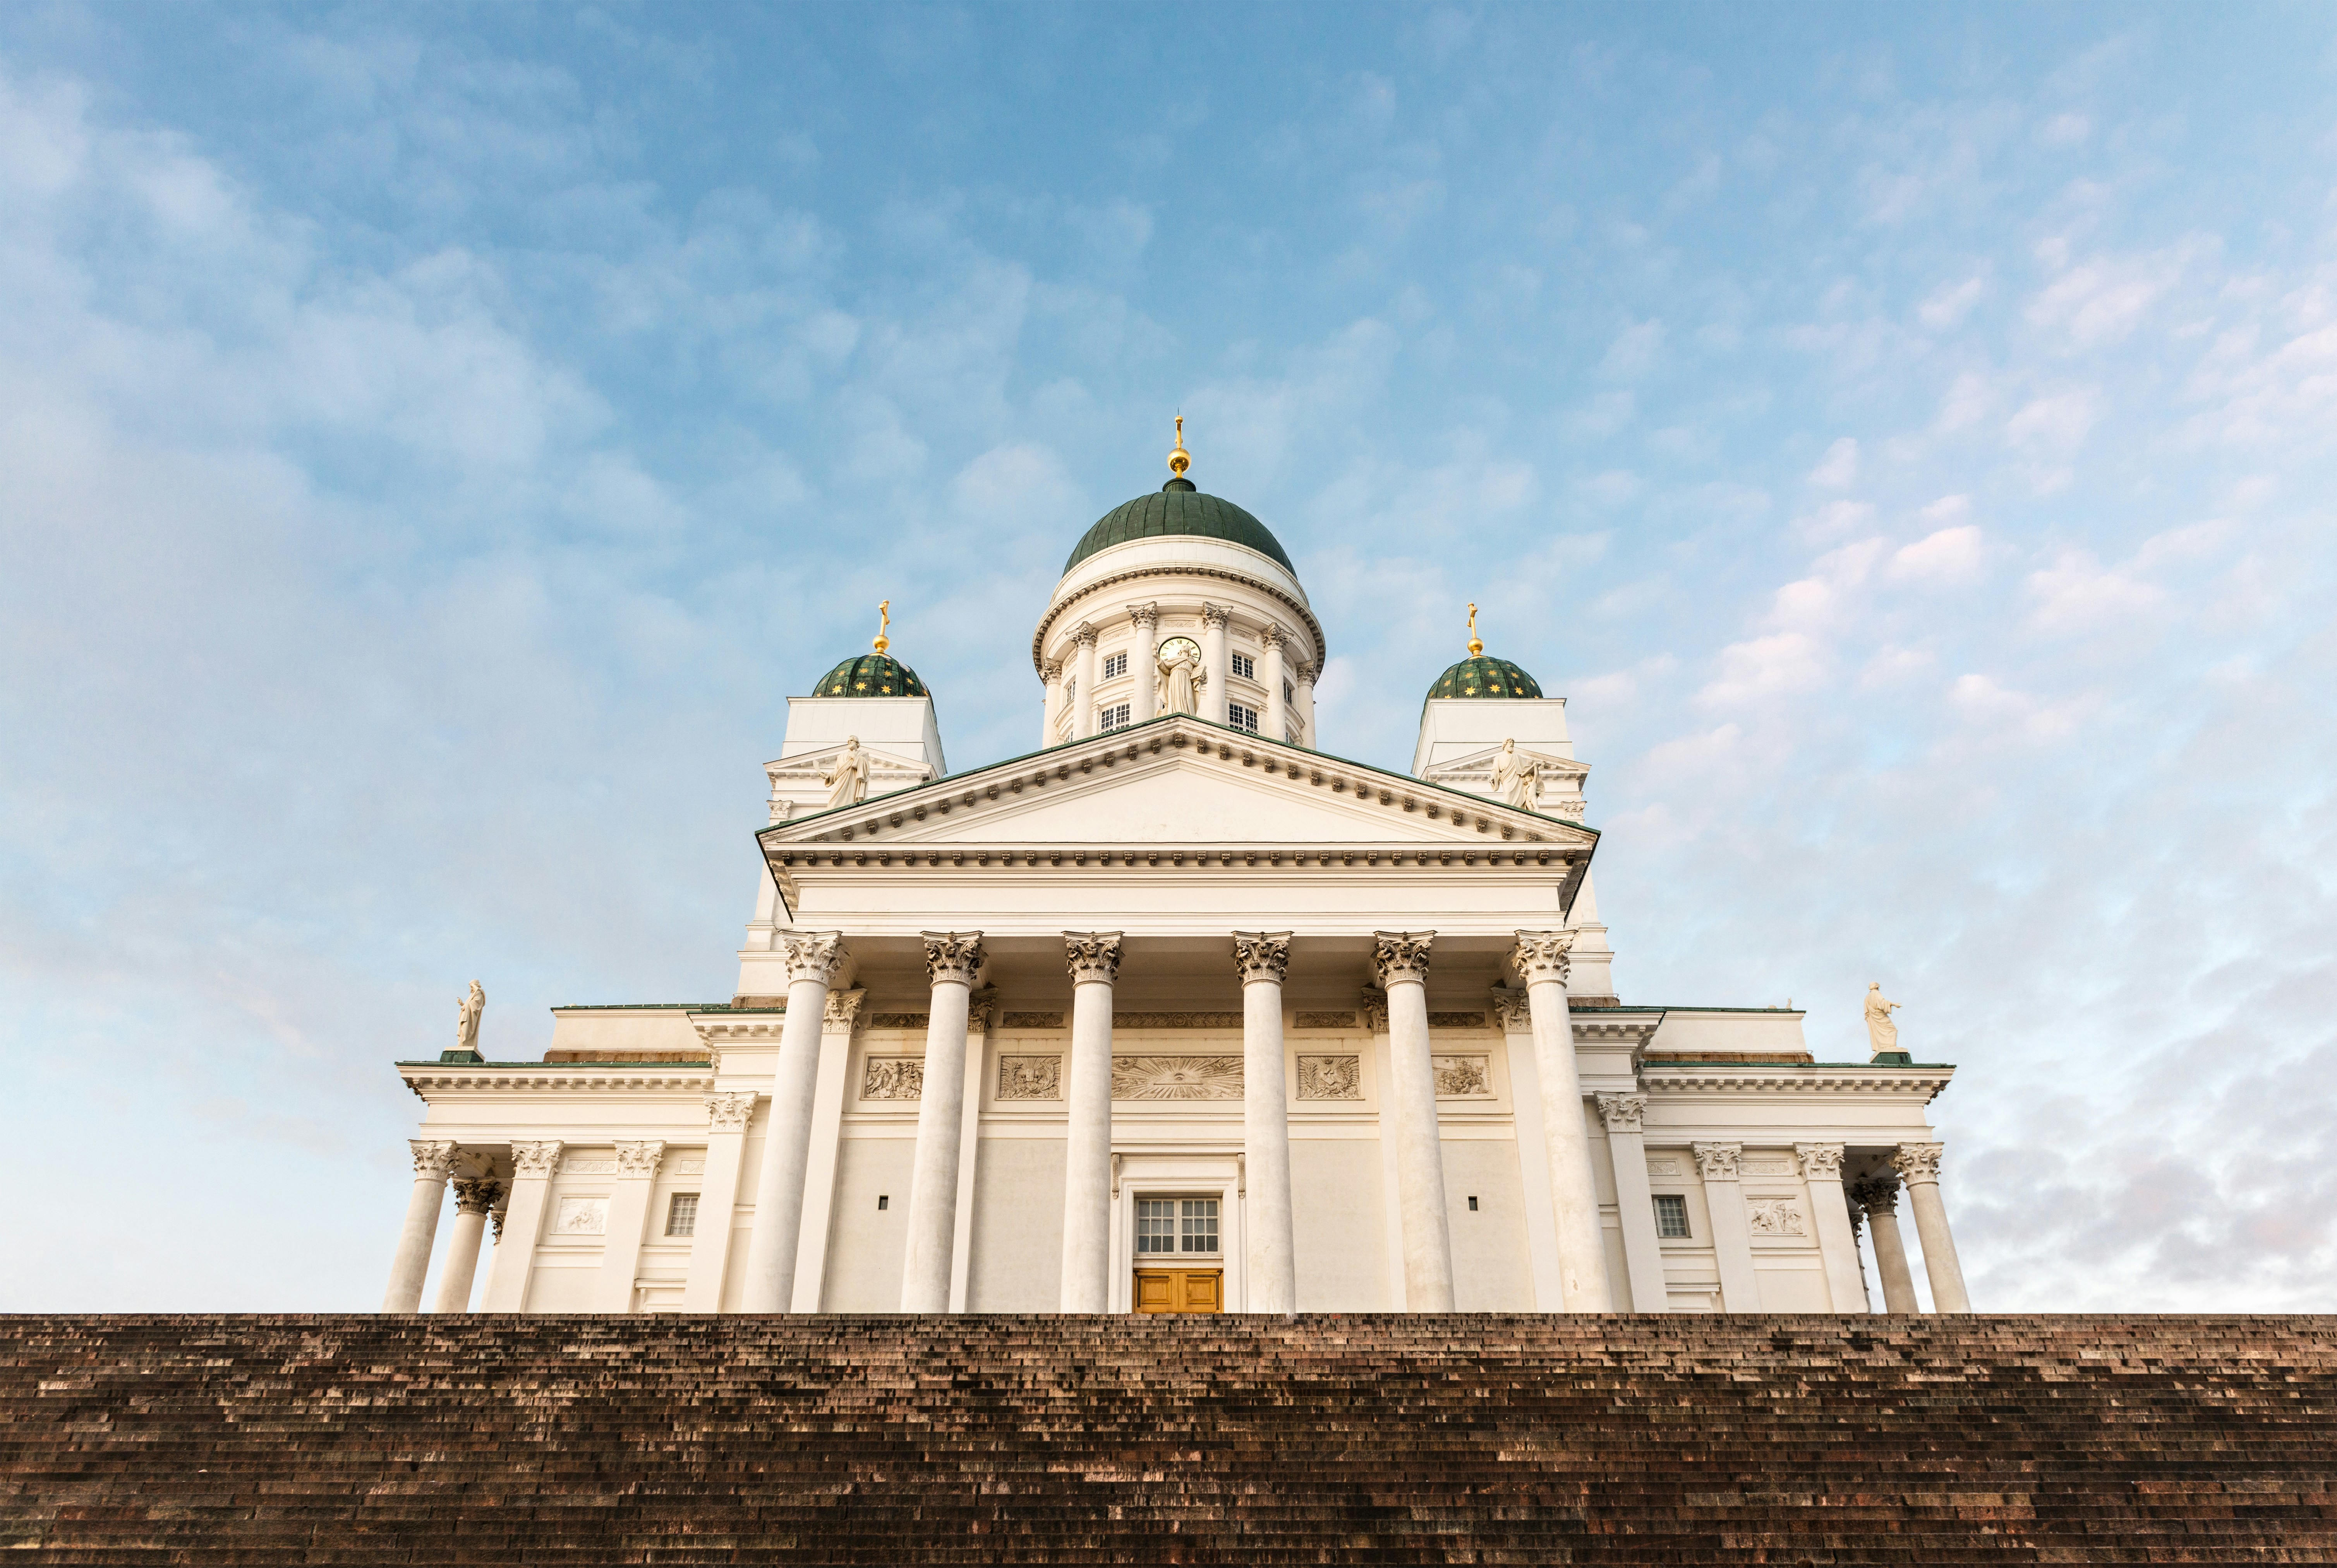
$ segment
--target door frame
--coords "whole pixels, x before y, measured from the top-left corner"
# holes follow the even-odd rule
[[[1176,1152],[1115,1150],[1117,1174],[1111,1209],[1110,1254],[1114,1261],[1108,1310],[1123,1314],[1133,1313],[1134,1272],[1139,1264],[1134,1251],[1135,1202],[1138,1197],[1216,1197],[1219,1203],[1219,1253],[1214,1265],[1223,1270],[1223,1312],[1247,1311],[1245,1195],[1238,1144],[1208,1151],[1188,1149]]]

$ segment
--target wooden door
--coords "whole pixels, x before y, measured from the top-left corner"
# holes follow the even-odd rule
[[[1198,1270],[1139,1269],[1135,1271],[1133,1300],[1136,1313],[1215,1313],[1223,1311],[1223,1269]]]

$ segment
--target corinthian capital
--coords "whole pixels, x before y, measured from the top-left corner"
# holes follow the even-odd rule
[[[1098,641],[1100,630],[1091,623],[1083,620],[1073,628],[1071,634],[1076,645],[1082,648],[1092,648]]]
[[[1515,944],[1510,960],[1530,985],[1540,981],[1567,982],[1570,973],[1569,950],[1576,934],[1569,930],[1517,930]]]
[[[1064,934],[1069,970],[1075,983],[1114,983],[1121,955],[1121,932],[1070,932]]]
[[[1804,1178],[1811,1180],[1839,1180],[1841,1164],[1844,1154],[1844,1146],[1840,1144],[1797,1144],[1794,1146],[1800,1160]]]
[[[1385,1034],[1389,1032],[1389,1015],[1387,996],[1384,990],[1377,988],[1366,988],[1360,993],[1359,1005],[1366,1029],[1373,1034]]]
[[[1907,1185],[1937,1183],[1944,1146],[1939,1143],[1901,1144],[1892,1155],[1892,1164]]]
[[[511,1146],[515,1175],[520,1178],[549,1179],[556,1171],[563,1145],[555,1140],[513,1142]]]
[[[666,1145],[660,1141],[616,1142],[615,1146],[618,1173],[621,1177],[640,1179],[654,1178]]]
[[[969,999],[969,1034],[986,1036],[991,1032],[992,1021],[996,1008],[997,994],[994,988],[984,987],[971,993]]]
[[[1262,643],[1269,649],[1279,649],[1286,647],[1290,635],[1286,628],[1276,623],[1267,623],[1260,633]]]
[[[1229,609],[1205,602],[1201,610],[1201,618],[1206,628],[1222,629],[1229,623],[1231,613]]]
[[[457,1144],[450,1140],[408,1140],[416,1178],[435,1178],[443,1181],[449,1176]]]
[[[1846,1196],[1870,1214],[1894,1213],[1899,1185],[1898,1178],[1886,1174],[1873,1174],[1846,1184]]]
[[[847,957],[840,932],[783,932],[778,936],[790,983],[801,980],[816,980],[832,987]]]
[[[988,958],[979,932],[922,932],[930,979],[936,984],[947,981],[971,986]]]
[[[1701,1178],[1705,1180],[1735,1182],[1740,1179],[1741,1144],[1695,1143],[1690,1146],[1697,1164]]]
[[[754,1091],[723,1091],[708,1095],[706,1101],[709,1127],[713,1131],[743,1133],[750,1122],[758,1096]]]
[[[1597,1107],[1601,1116],[1604,1128],[1609,1132],[1641,1133],[1647,1100],[1645,1096],[1601,1094],[1595,1096]]]
[[[1236,962],[1243,983],[1270,982],[1280,986],[1286,974],[1291,932],[1237,932],[1234,933]]]
[[[453,1183],[458,1213],[488,1214],[502,1199],[504,1189],[502,1183],[485,1179],[461,1180]]]
[[[1425,983],[1434,932],[1374,931],[1374,960],[1376,976],[1383,990],[1398,982]]]
[[[1159,619],[1159,608],[1156,601],[1139,604],[1131,604],[1128,608],[1132,619],[1139,627],[1156,627]]]
[[[831,990],[826,995],[823,1021],[823,1028],[848,1032],[855,1027],[866,994],[863,988],[846,990]]]
[[[1531,1017],[1530,1001],[1526,992],[1498,989],[1490,992],[1491,1004],[1502,1031],[1511,1033],[1525,1033],[1530,1031]]]
[[[1063,672],[1063,667],[1060,660],[1045,659],[1041,662],[1040,669],[1044,682],[1053,684],[1061,678]]]

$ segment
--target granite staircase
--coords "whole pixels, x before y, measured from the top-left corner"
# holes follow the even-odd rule
[[[2337,1561],[2337,1318],[1545,1317],[1472,1315],[1244,1318],[13,1317],[0,1326],[0,1562],[32,1563],[2297,1563]]]

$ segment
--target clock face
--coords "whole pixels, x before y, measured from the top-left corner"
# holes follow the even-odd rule
[[[1189,658],[1198,666],[1201,657],[1201,651],[1198,644],[1188,638],[1178,636],[1163,640],[1157,651],[1157,659],[1162,664],[1171,663],[1181,656]]]

